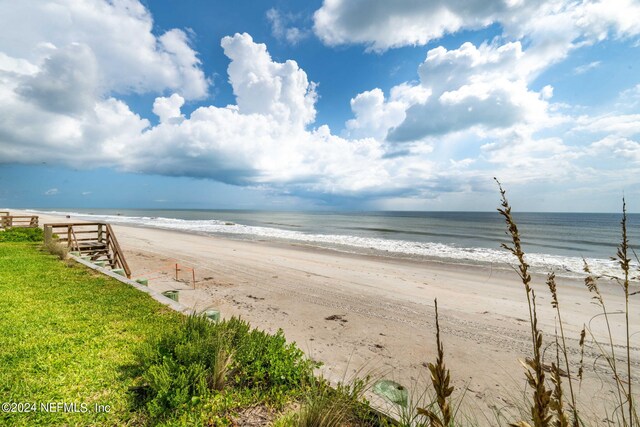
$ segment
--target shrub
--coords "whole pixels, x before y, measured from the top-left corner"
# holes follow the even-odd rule
[[[232,366],[234,384],[243,387],[256,388],[278,394],[283,391],[296,388],[305,384],[312,374],[315,363],[305,358],[304,353],[293,343],[287,343],[282,330],[273,335],[256,329],[250,330],[249,324],[239,319],[232,319],[227,322],[222,322],[219,327],[225,329],[234,346],[234,356]]]
[[[185,318],[179,327],[165,331],[163,335],[144,344],[138,355],[141,376],[146,388],[146,406],[150,414],[156,418],[166,412],[197,401],[214,391],[223,389],[225,385],[226,371],[229,365],[231,353],[222,329],[216,327],[206,318],[193,315]]]
[[[43,230],[37,227],[33,228],[17,227],[8,228],[3,231],[0,231],[0,242],[39,242],[43,241]]]
[[[267,393],[268,396],[277,397],[283,394],[290,395],[301,387],[312,374],[314,363],[305,359],[303,352],[293,344],[287,344],[282,332],[272,335],[256,330],[251,330],[247,322],[235,318],[218,323],[213,323],[203,316],[192,315],[185,318],[178,327],[166,330],[162,335],[144,344],[138,354],[138,373],[143,384],[140,396],[151,416],[160,417],[173,410],[201,402],[226,388],[228,382],[233,386]]]

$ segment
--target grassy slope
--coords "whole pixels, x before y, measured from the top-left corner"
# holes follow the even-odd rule
[[[23,243],[1,243],[0,248],[0,402],[49,402],[86,403],[92,410],[94,404],[111,405],[111,413],[42,413],[39,407],[36,413],[0,413],[0,425],[122,425],[132,416],[128,409],[127,390],[134,380],[127,374],[126,366],[134,362],[133,349],[149,336],[162,330],[165,323],[177,321],[178,315],[131,287],[71,263],[60,262],[56,257],[39,252],[37,244]]]

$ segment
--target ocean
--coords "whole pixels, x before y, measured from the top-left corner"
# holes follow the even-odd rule
[[[229,210],[205,210],[58,209],[40,211],[68,215],[87,220],[102,220],[116,224],[141,226],[223,236],[236,239],[290,242],[347,252],[470,264],[490,264],[499,268],[507,268],[515,260],[499,245],[509,242],[503,218],[496,212],[297,212]],[[621,239],[620,214],[594,213],[514,213],[528,261],[534,271],[543,272],[554,271],[561,276],[582,276],[583,258],[587,260],[595,272],[603,274],[617,273],[617,264],[611,260]],[[640,214],[629,214],[628,219],[628,236],[633,248],[640,244]]]

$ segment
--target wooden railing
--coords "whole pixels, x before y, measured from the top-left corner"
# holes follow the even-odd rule
[[[121,248],[110,224],[102,223],[57,223],[57,224],[44,224],[45,238],[45,242],[55,240],[67,246],[69,250],[79,252],[81,256],[88,256],[93,262],[104,261],[111,269],[119,268],[123,269],[127,277],[131,278],[131,272],[125,258]]]
[[[0,228],[23,227],[38,227],[39,216],[25,215],[14,216],[6,214],[8,215],[0,215]]]
[[[0,216],[9,216],[10,214],[10,212],[8,211],[0,211]]]

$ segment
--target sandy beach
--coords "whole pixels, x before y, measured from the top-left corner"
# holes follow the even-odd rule
[[[521,401],[526,380],[519,360],[531,355],[531,343],[525,292],[514,271],[494,268],[426,262],[350,254],[299,245],[261,241],[244,241],[155,229],[115,225],[114,229],[135,278],[148,278],[150,287],[157,290],[180,289],[180,303],[199,311],[211,307],[219,308],[223,317],[240,316],[259,328],[272,332],[282,327],[288,340],[294,341],[313,359],[324,363],[320,371],[333,381],[365,374],[394,379],[412,390],[423,389],[428,380],[427,362],[436,361],[434,298],[438,299],[446,362],[457,392],[466,389],[463,408],[475,413],[482,425],[492,425],[492,408],[504,408]],[[606,338],[604,322],[594,317],[600,312],[581,280],[559,278],[558,294],[572,362],[579,362],[578,337],[584,323],[590,326],[594,335],[604,342]],[[585,379],[580,388],[580,401],[584,407],[602,413],[603,402],[614,399],[607,389],[610,379],[601,361],[594,362],[599,352],[590,344],[585,351]],[[555,360],[555,350],[551,347],[556,327],[556,317],[544,276],[534,276],[533,287],[537,296],[539,323],[545,335],[546,361]],[[623,293],[614,282],[601,282],[601,288],[609,310],[613,312],[624,308]],[[616,348],[621,356],[624,336],[623,316],[615,315],[611,317]],[[78,221],[40,213],[40,223]],[[638,316],[633,316],[632,334],[640,330]],[[637,349],[634,345],[632,366],[638,371]],[[634,298],[630,310],[637,314],[640,305]],[[180,266],[179,281],[174,278],[176,262]],[[190,269],[195,272],[195,287]]]

